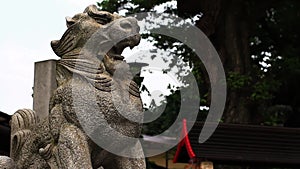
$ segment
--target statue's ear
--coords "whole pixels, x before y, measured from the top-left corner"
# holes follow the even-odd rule
[[[65,20],[66,18],[66,24],[68,28],[74,24],[75,22],[75,20],[70,17],[66,17]]]
[[[99,11],[96,5],[91,5],[87,7],[84,11],[84,13],[86,13],[91,17],[94,19],[100,24],[104,25],[112,21],[114,16],[114,15],[108,12],[104,11]]]
[[[86,7],[83,13],[88,13],[90,11],[98,11],[98,9],[96,5],[88,5],[90,6]]]

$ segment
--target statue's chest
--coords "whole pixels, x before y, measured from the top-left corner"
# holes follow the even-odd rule
[[[108,108],[117,110],[118,112],[122,111],[131,112],[141,112],[142,110],[142,103],[140,97],[138,97],[134,95],[130,92],[130,86],[125,84],[119,85],[120,84],[116,84],[113,86],[113,90],[109,92],[105,92],[100,90],[96,91],[97,102],[100,107],[108,107]]]
[[[85,109],[89,109],[92,107],[98,107],[102,110],[118,111],[122,110],[133,111],[142,111],[142,103],[140,97],[137,97],[137,95],[132,95],[132,91],[135,86],[126,85],[125,83],[116,83],[111,86],[111,91],[105,91],[97,89],[94,85],[86,81],[84,81],[79,79],[75,79],[70,81],[70,82],[60,89],[62,94],[62,100],[66,100],[70,99],[69,103],[68,101],[69,106],[81,107]],[[138,90],[137,88],[133,90]]]

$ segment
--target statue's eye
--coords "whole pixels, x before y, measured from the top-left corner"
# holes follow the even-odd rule
[[[99,13],[101,14],[93,14],[91,17],[95,19],[98,23],[104,25],[111,22],[112,20],[111,16],[107,14],[103,13]]]

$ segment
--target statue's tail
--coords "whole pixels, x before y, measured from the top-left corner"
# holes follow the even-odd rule
[[[34,111],[29,109],[20,109],[14,113],[11,119],[11,146],[10,155],[14,160],[18,159],[18,155],[20,154],[20,151],[26,140],[30,134],[31,132],[32,127],[36,125],[37,124],[39,120]]]

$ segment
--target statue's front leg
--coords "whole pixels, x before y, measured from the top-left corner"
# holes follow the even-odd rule
[[[73,125],[69,124],[65,124],[61,126],[60,134],[57,147],[58,149],[58,154],[60,169],[92,169],[90,154],[87,139],[84,133],[77,127]]]

